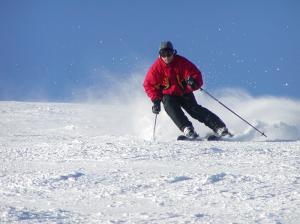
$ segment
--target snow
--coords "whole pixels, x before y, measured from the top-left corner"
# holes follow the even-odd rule
[[[239,91],[240,100],[232,94],[221,94],[221,100],[242,114],[259,128],[265,131],[269,138],[265,138],[225,112],[204,96],[197,95],[198,100],[222,116],[235,135],[233,141],[211,142],[185,142],[173,141],[179,133],[163,111],[158,117],[156,141],[151,140],[154,119],[149,102],[144,98],[134,96],[129,104],[127,100],[122,103],[111,100],[109,104],[101,102],[81,104],[59,103],[0,102],[0,223],[190,223],[300,223],[300,141],[299,102],[287,99],[267,97],[257,99]],[[200,134],[206,133],[207,129],[193,121]]]

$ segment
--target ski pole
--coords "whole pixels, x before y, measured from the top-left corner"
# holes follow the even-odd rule
[[[158,113],[157,115],[156,113],[155,118],[153,132],[153,139],[155,142],[155,133],[156,127],[157,117]]]
[[[253,128],[263,136],[267,137],[264,132],[261,131],[251,124],[246,120],[239,115],[228,107],[221,102],[207,91],[205,89],[201,88],[199,89],[204,92],[209,96],[220,104],[231,112],[242,120],[246,123]]]

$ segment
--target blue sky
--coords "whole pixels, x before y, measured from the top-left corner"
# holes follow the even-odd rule
[[[110,79],[123,80],[134,72],[144,73],[156,58],[160,40],[171,40],[179,53],[194,62],[203,72],[206,88],[211,90],[228,87],[245,89],[253,95],[268,95],[300,98],[299,86],[300,82],[300,1],[295,0],[243,1],[236,0],[222,1],[173,1],[134,1],[52,0],[0,0],[0,100],[35,100],[66,101],[74,99],[74,91],[87,89],[92,86],[100,89],[114,83]]]

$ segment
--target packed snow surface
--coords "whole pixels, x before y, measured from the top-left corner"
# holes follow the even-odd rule
[[[152,138],[154,117],[151,113],[151,104],[147,101],[132,100],[137,104],[128,103],[107,105],[100,102],[93,104],[33,103],[0,102],[0,223],[184,223],[300,223],[300,164],[299,103],[283,99],[248,99],[239,102],[240,108],[235,108],[269,136],[267,140],[228,113],[223,112],[208,102],[208,108],[213,109],[223,118],[236,136],[230,141],[210,142],[180,142],[175,140],[180,133],[163,112],[158,116],[156,135],[156,142]],[[198,133],[203,134],[208,130],[193,120]],[[238,103],[231,98],[227,103],[234,105]],[[280,109],[283,101],[286,109]]]

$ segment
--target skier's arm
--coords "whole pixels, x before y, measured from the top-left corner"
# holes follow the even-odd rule
[[[188,84],[188,80],[194,80],[195,84],[193,87],[193,89],[192,87],[188,85],[188,88],[190,88],[193,90],[198,90],[201,86],[202,88],[203,82],[202,75],[199,69],[191,62],[186,59],[185,62],[185,68],[184,75],[185,79],[187,82]]]
[[[156,100],[161,100],[162,96],[161,84],[158,79],[158,72],[153,65],[148,72],[146,76],[143,84],[145,91],[150,98],[153,103]]]

